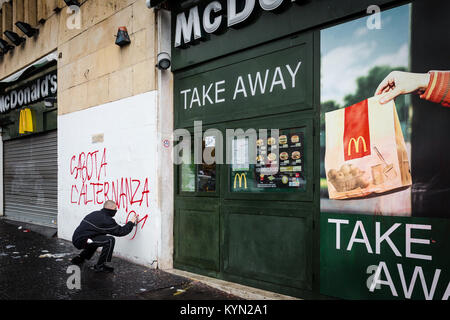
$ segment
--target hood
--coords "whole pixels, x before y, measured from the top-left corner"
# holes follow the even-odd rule
[[[103,208],[101,211],[111,216],[112,217],[114,217],[117,211],[118,210],[114,210]]]

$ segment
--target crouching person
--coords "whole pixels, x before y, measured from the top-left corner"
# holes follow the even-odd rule
[[[76,229],[72,238],[72,242],[75,247],[83,251],[72,259],[72,263],[79,265],[93,256],[97,248],[102,247],[101,253],[97,263],[93,266],[96,272],[113,272],[114,269],[106,263],[111,261],[115,243],[115,236],[120,237],[128,235],[133,229],[136,223],[136,215],[124,226],[119,226],[113,218],[117,211],[117,206],[114,201],[109,200],[104,203],[103,209],[90,213],[84,218]]]

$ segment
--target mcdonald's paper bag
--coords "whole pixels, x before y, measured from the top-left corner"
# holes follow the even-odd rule
[[[393,101],[382,105],[378,103],[378,98],[372,97],[351,106],[326,113],[325,118],[326,143],[325,158],[325,166],[329,195],[329,199],[340,199],[361,198],[399,191],[404,189],[411,185],[411,176],[407,152],[396,109]]]

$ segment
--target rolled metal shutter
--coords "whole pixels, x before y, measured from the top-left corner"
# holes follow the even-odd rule
[[[4,180],[4,212],[7,219],[43,225],[57,227],[57,130],[35,135],[27,137],[5,141],[3,146],[4,154],[3,160]]]

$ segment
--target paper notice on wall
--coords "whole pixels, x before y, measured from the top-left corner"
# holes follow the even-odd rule
[[[205,136],[205,146],[206,148],[211,147],[215,147],[215,136]]]
[[[248,137],[237,138],[232,140],[232,171],[249,171],[249,141]]]

